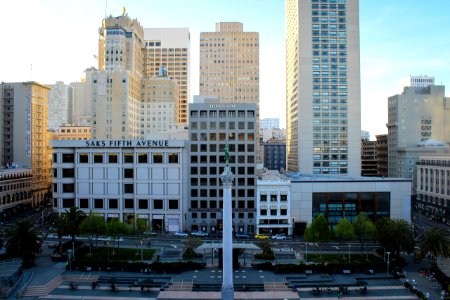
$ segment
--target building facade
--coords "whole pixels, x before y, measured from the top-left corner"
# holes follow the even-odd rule
[[[188,210],[186,216],[189,230],[202,230],[215,233],[222,231],[222,217],[221,212],[223,205],[223,191],[221,187],[220,176],[224,169],[225,163],[224,149],[228,146],[229,154],[229,163],[231,170],[235,177],[232,192],[233,228],[235,232],[255,232],[256,203],[255,199],[256,183],[256,104],[226,104],[192,103],[189,107],[189,134],[190,146],[189,153],[190,169],[189,173],[190,193]]]
[[[262,118],[264,119],[260,119],[260,128],[263,129],[280,129],[280,119],[278,118]]]
[[[70,83],[73,93],[72,100],[73,98],[72,109],[72,123],[76,125],[92,125],[92,101],[93,93],[92,93],[94,81],[93,77],[96,77],[97,69],[92,67],[85,70],[79,82],[74,82]]]
[[[131,222],[135,218],[147,220],[154,230],[165,232],[173,232],[185,229],[182,212],[186,204],[187,187],[186,182],[187,175],[186,142],[178,140],[143,140],[117,140],[53,141],[53,207],[56,212],[63,213],[72,206],[76,206],[86,213],[92,212],[100,214],[106,219],[116,218],[124,222]]]
[[[48,96],[49,88],[36,82],[18,82],[16,83],[2,83],[0,88],[1,92],[1,99],[0,103],[3,122],[2,133],[0,136],[0,148],[2,148],[2,155],[0,158],[0,165],[4,166],[8,164],[17,163],[32,169],[33,177],[32,182],[33,206],[44,203],[45,198],[49,190],[49,180],[51,167],[49,157],[49,152],[47,136],[48,120]]]
[[[78,125],[65,124],[61,126],[60,126],[58,131],[56,132],[52,138],[52,139],[59,140],[87,140],[91,139],[91,126],[84,126]]]
[[[376,135],[376,148],[377,170],[377,176],[380,177],[388,177],[388,139],[387,134],[382,134],[380,135]]]
[[[286,145],[285,141],[272,140],[263,144],[264,150],[264,167],[270,170],[285,170],[286,166]]]
[[[179,89],[177,102],[178,112],[176,124],[188,125],[188,110],[189,96],[190,74],[189,65],[190,67],[190,34],[188,28],[144,28],[145,55],[144,60],[145,77],[158,77],[161,68],[165,68],[169,79],[176,80]]]
[[[388,172],[390,177],[400,177],[400,162],[399,151],[403,151],[407,148],[416,147],[418,143],[430,139],[441,141],[445,143],[450,143],[450,122],[445,120],[450,120],[450,99],[445,96],[445,86],[432,85],[424,87],[405,87],[402,94],[395,95],[388,98]],[[416,173],[414,169],[412,173]]]
[[[433,220],[450,226],[450,154],[421,155],[417,162],[417,194],[413,203],[413,209],[425,218]],[[421,226],[419,219],[418,217],[415,224]]]
[[[430,85],[434,85],[435,79],[436,78],[425,75],[421,75],[419,76],[410,76],[410,86],[415,87],[425,87]]]
[[[361,143],[361,176],[377,176],[377,162],[376,141],[362,140]]]
[[[7,220],[15,215],[32,207],[32,199],[33,201],[32,188],[33,174],[31,168],[15,167],[14,165],[7,168],[0,169],[0,222]]]
[[[361,129],[360,110],[360,68],[359,23],[359,0],[338,1],[334,0],[325,2],[300,0],[286,0],[286,74],[287,170],[311,174],[337,174],[360,175],[361,170],[360,137]]]
[[[49,129],[54,130],[58,130],[59,126],[66,123],[72,123],[73,92],[73,88],[69,85],[63,83],[65,82],[57,81],[56,84],[47,85],[50,89],[48,96],[48,125]]]

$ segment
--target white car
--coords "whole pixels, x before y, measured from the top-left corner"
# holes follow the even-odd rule
[[[177,232],[176,231],[175,236],[180,237],[187,237],[188,235],[188,233],[184,232]]]
[[[274,235],[270,238],[274,239],[279,240],[284,240],[286,239],[286,235],[282,234],[275,234],[277,235]]]
[[[192,233],[191,231],[191,236],[200,237],[207,237],[208,235],[208,233],[207,232],[199,231],[193,231]]]

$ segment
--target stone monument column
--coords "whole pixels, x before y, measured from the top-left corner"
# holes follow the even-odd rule
[[[225,159],[226,165],[224,171],[221,176],[223,187],[223,241],[223,280],[221,292],[222,292],[222,300],[234,300],[233,270],[233,256],[232,233],[232,196],[231,190],[233,183],[234,176],[231,172],[228,162],[229,161],[228,144],[225,148]]]

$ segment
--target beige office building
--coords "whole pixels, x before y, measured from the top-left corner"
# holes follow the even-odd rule
[[[52,139],[55,140],[87,140],[91,139],[91,126],[81,125],[63,124],[63,125],[59,127],[58,131],[54,133]]]
[[[359,0],[326,1],[286,0],[286,74],[287,170],[311,174],[334,174],[361,175],[361,144],[360,63],[359,26]]]
[[[140,110],[141,116],[141,137],[146,138],[151,136],[156,133],[166,132],[177,125],[177,118],[179,111],[179,88],[176,80],[171,79],[164,75],[156,77],[151,77],[144,79],[143,90],[143,97]]]
[[[110,16],[104,19],[99,30],[99,41],[98,70],[92,79],[92,98],[93,138],[100,139],[115,139],[138,138],[140,130],[140,116],[139,111],[141,99],[141,88],[144,71],[143,57],[144,53],[144,45],[143,41],[144,31],[137,19],[131,20],[126,13],[117,17]]]
[[[2,131],[0,137],[0,148],[2,148],[2,154],[0,158],[0,165],[5,166],[15,163],[31,168],[33,177],[32,182],[32,191],[33,195],[32,206],[42,204],[49,189],[50,163],[49,159],[47,134],[48,118],[48,98],[49,88],[36,82],[18,82],[14,83],[1,83],[0,111],[3,122]]]
[[[157,77],[160,73],[161,68],[165,69],[169,78],[177,81],[179,89],[178,106],[178,111],[176,123],[187,125],[188,121],[189,84],[190,42],[190,34],[188,28],[144,28],[145,49],[144,66],[145,77]]]
[[[72,97],[73,101],[72,106],[72,123],[78,125],[92,125],[92,100],[93,94],[91,93],[93,84],[93,77],[96,77],[97,69],[92,67],[85,70],[79,82],[73,82],[69,84],[72,88],[73,95]]]

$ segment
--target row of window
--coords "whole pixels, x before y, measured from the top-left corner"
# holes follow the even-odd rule
[[[151,154],[151,163],[156,164],[161,164],[165,163],[174,164],[179,164],[179,153],[136,153],[124,153],[122,156],[122,160],[120,163],[149,163],[149,157]],[[120,153],[78,153],[78,163],[119,163]],[[61,163],[75,163],[75,154],[71,153],[62,153],[61,158]],[[58,164],[58,156],[55,152],[53,155],[53,162]]]
[[[223,207],[223,200],[213,201],[215,200],[191,200],[190,205],[190,209],[222,209]],[[255,208],[255,204],[254,200],[235,200],[231,202],[233,210],[234,208],[245,209],[253,209]]]
[[[287,209],[280,209],[276,208],[278,209],[271,209],[269,210],[265,209],[261,209],[260,211],[260,215],[263,216],[287,216]],[[262,221],[261,219],[260,222]],[[264,224],[263,222],[262,224]]]
[[[191,218],[195,220],[200,218],[201,220],[212,219],[217,219],[223,215],[221,213],[211,212],[202,212],[200,213],[194,212],[191,213]],[[250,212],[247,213],[241,212],[236,213],[232,212],[232,219],[235,220],[236,218],[244,220],[253,219],[254,217],[254,213]]]
[[[217,189],[201,189],[199,190],[195,189],[191,189],[191,197],[203,197],[201,198],[210,197],[219,197],[223,197],[223,191],[221,188],[217,194]],[[236,189],[232,189],[232,197],[246,197],[251,198],[255,196],[255,190],[251,188],[252,189],[237,189],[236,193]]]
[[[221,130],[232,129],[238,129],[243,130],[247,129],[251,130],[255,128],[254,126],[254,122],[247,122],[247,128],[246,126],[246,122],[191,122],[190,125],[190,129],[194,129],[192,130],[199,129],[203,130],[210,129],[217,129]]]
[[[102,199],[98,198],[94,199],[81,198],[77,200],[73,198],[62,198],[61,208],[69,208],[75,206],[84,209],[145,209],[162,210],[166,209],[171,210],[179,210],[180,208],[179,199],[170,199],[166,200],[162,199],[124,199],[121,201],[118,199]],[[54,198],[54,208],[58,207],[58,198]]]
[[[215,187],[219,184],[221,184],[221,182],[218,178],[214,177],[204,177],[198,178],[193,176],[190,180],[191,186],[195,187],[196,186],[202,186]],[[253,177],[243,178],[245,177],[239,177],[235,178],[235,185],[243,187],[243,186],[250,187],[254,186],[255,184],[255,178]],[[216,174],[218,173],[213,173]]]
[[[62,191],[59,192],[66,193],[75,193],[75,183],[62,183]],[[123,193],[134,193],[134,184],[132,183],[124,183],[123,186]],[[53,191],[54,193],[58,193],[58,185],[57,183],[53,183]]]
[[[278,200],[278,196],[276,195],[269,195],[270,197],[270,202],[277,202]],[[260,201],[263,202],[267,202],[268,198],[269,198],[268,195],[260,195]],[[280,195],[279,200],[285,202],[283,201],[287,201],[287,195]]]
[[[195,110],[191,110],[190,114],[192,118],[218,118],[216,117],[223,118],[234,118],[238,117],[239,118],[243,118],[247,117],[252,118],[255,116],[255,112],[252,110],[245,111],[245,110],[234,111],[232,110],[227,111],[223,110],[208,110],[210,111],[204,110],[199,111]]]

